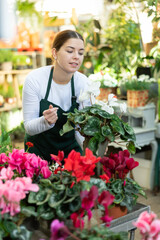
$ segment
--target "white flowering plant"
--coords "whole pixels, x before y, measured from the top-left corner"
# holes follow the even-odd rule
[[[117,79],[116,79],[114,74],[111,72],[109,68],[106,68],[106,69],[96,73],[90,75],[89,78],[91,81],[96,82],[100,82],[100,88],[106,88],[117,87],[118,83]]]
[[[122,113],[126,111],[126,103],[119,104],[115,95],[113,94],[109,94],[107,102],[97,101],[93,102],[94,97],[99,96],[99,88],[100,84],[96,82],[91,84],[90,88],[85,92],[81,92],[79,97],[79,101],[82,102],[90,98],[92,106],[87,106],[79,110],[75,109],[74,112],[66,113],[67,117],[67,122],[63,125],[63,129],[60,130],[60,136],[74,129],[80,133],[85,138],[84,145],[83,145],[85,149],[86,145],[89,149],[90,148],[95,155],[96,155],[100,143],[104,143],[107,139],[108,142],[116,142],[117,139],[119,145],[121,142],[127,142],[126,147],[131,153],[135,153],[136,142],[134,141],[136,140],[133,128],[127,123],[122,120],[120,116],[115,113],[115,107],[119,107]]]
[[[125,86],[126,90],[149,90],[150,84],[157,81],[156,80],[155,78],[151,78],[147,75],[141,74],[143,75],[138,76],[140,77],[134,76],[132,76],[131,79],[127,79],[122,81],[124,86]]]

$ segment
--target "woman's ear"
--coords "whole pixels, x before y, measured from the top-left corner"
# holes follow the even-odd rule
[[[52,55],[55,60],[57,59],[57,52],[55,48],[53,48],[52,51]]]

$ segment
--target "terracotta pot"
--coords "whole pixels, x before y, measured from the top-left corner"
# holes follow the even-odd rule
[[[116,204],[116,205],[109,209],[108,208],[108,212],[109,216],[113,218],[114,219],[116,219],[123,216],[127,214],[127,208],[125,206],[121,206],[118,204]]]

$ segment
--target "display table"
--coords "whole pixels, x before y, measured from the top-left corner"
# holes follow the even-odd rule
[[[134,206],[133,210],[126,215],[124,216],[111,221],[111,225],[110,225],[109,229],[115,232],[125,231],[130,232],[130,240],[134,240],[135,232],[136,228],[133,224],[138,218],[141,213],[145,211],[150,212],[150,206],[147,206],[140,203],[138,203]]]

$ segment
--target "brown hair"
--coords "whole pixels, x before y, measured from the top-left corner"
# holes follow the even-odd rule
[[[52,48],[55,48],[58,52],[59,50],[68,39],[72,38],[81,39],[83,41],[84,41],[83,37],[78,32],[71,30],[65,30],[63,31],[62,31],[58,33],[57,34],[55,38],[53,43]]]

